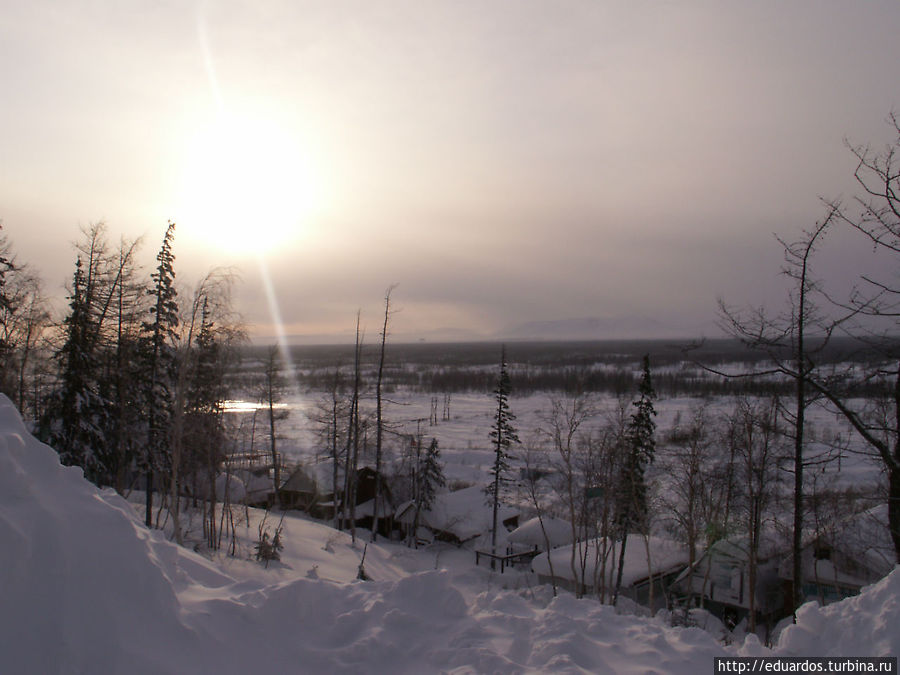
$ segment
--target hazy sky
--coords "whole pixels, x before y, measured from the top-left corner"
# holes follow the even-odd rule
[[[393,331],[399,338],[493,336],[526,322],[595,317],[638,328],[653,320],[660,335],[712,333],[718,295],[736,303],[778,302],[781,256],[773,231],[790,238],[825,215],[819,197],[852,196],[853,159],[843,139],[880,146],[890,138],[886,116],[900,105],[900,1],[531,2],[371,2],[185,2],[181,0],[0,1],[0,220],[21,258],[41,270],[48,290],[61,296],[73,269],[78,226],[105,219],[112,237],[145,235],[144,259],[151,264],[169,218],[176,221],[177,273],[186,283],[217,264],[237,264],[244,275],[237,301],[258,336],[274,333],[263,281],[268,274],[288,333],[323,339],[351,332],[359,307],[370,336],[378,333],[383,290],[395,282]],[[819,272],[843,284],[869,264],[865,248],[836,232],[821,253]]]

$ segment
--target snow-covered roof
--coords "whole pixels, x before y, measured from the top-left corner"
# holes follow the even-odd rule
[[[598,566],[597,558],[607,554],[605,571],[608,584],[613,584],[616,577],[620,547],[620,542],[604,538],[567,545],[552,550],[536,556],[532,562],[532,570],[541,576],[550,576],[550,560],[556,577],[574,581],[571,565],[571,558],[573,546],[578,560],[587,551],[584,578],[592,580],[600,575],[603,568],[602,560]],[[645,542],[644,537],[637,534],[628,534],[622,580],[623,586],[629,586],[649,576],[650,572],[657,574],[688,564],[688,556],[683,544],[670,540],[653,536],[649,537],[649,542]],[[576,563],[579,575],[581,571],[580,564]],[[648,547],[650,556],[648,561]]]
[[[805,538],[802,560],[804,582],[816,581],[852,587],[861,587],[887,575],[894,566],[894,553],[888,521],[887,504],[880,505],[863,512],[852,514],[824,532],[810,532]],[[786,551],[779,569],[779,575],[787,580],[793,578],[792,552]],[[828,554],[829,559],[816,559],[817,549],[832,549]]]
[[[282,490],[298,492],[315,492],[317,488],[316,481],[309,474],[306,467],[302,466],[298,466],[290,475],[281,487]]]
[[[370,516],[374,516],[374,499],[370,499],[355,506],[354,511],[354,517],[359,518]],[[392,515],[394,511],[392,504],[382,495],[379,500],[379,517],[383,517]]]
[[[452,533],[461,541],[466,541],[492,529],[493,523],[492,507],[487,502],[487,498],[482,487],[477,485],[452,492],[446,492],[435,495],[434,502],[430,510],[424,511],[419,515],[419,524],[431,529]],[[410,501],[397,510],[397,520],[408,524],[412,523],[414,516],[414,506]],[[498,521],[503,522],[518,515],[518,510],[501,504],[498,510]]]
[[[547,548],[547,539],[551,548],[572,543],[573,539],[571,524],[565,521],[547,516],[540,519],[536,517],[527,521],[511,532],[507,538],[508,542],[533,546],[543,549]]]
[[[320,494],[330,494],[333,480],[333,462],[330,458],[319,461],[311,461],[305,462],[297,466],[297,469],[302,471],[309,480],[312,481]],[[341,476],[343,472],[340,472]]]

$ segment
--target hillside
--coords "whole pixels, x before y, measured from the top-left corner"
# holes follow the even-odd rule
[[[60,466],[55,451],[30,437],[10,401],[0,397],[0,671],[4,673],[115,673],[380,672],[403,673],[458,672],[656,672],[693,674],[711,669],[713,657],[729,654],[845,655],[884,655],[900,653],[900,575],[898,571],[860,596],[827,608],[803,607],[800,624],[785,631],[779,649],[769,653],[752,637],[741,647],[726,648],[703,630],[672,628],[657,620],[619,615],[610,607],[565,595],[552,600],[547,588],[501,588],[512,581],[473,567],[466,551],[415,552],[396,545],[368,546],[364,565],[371,581],[355,580],[363,547],[324,525],[294,517],[285,518],[285,548],[281,562],[266,568],[247,559],[260,514],[253,512],[249,524],[240,524],[242,556],[207,558],[167,541],[161,531],[147,532],[128,503],[110,490],[99,490],[83,479],[80,469]]]

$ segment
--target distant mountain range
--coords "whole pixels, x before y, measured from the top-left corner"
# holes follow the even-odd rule
[[[573,318],[551,321],[534,321],[508,326],[494,335],[495,339],[516,340],[563,340],[651,339],[668,338],[696,337],[702,334],[718,333],[714,326],[679,326],[653,319],[642,317],[589,317],[585,318]]]
[[[682,325],[643,317],[587,317],[545,321],[533,321],[509,325],[493,333],[483,333],[462,328],[444,327],[416,333],[391,332],[390,341],[396,343],[408,343],[425,342],[431,343],[525,341],[574,341],[695,338],[703,336],[716,337],[722,335],[713,323],[699,325],[686,323]],[[289,342],[293,344],[352,344],[355,335],[349,331],[338,335],[317,335],[289,336]],[[275,339],[258,335],[254,340],[257,344],[265,344]]]

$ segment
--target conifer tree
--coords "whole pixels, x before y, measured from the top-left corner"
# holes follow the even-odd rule
[[[85,291],[86,283],[82,260],[78,255],[70,298],[70,311],[65,320],[65,341],[57,356],[60,366],[60,388],[49,408],[43,434],[57,451],[63,464],[81,466],[89,480],[102,481],[106,471],[102,455],[105,407],[97,392],[95,377],[98,364],[92,341],[93,330],[89,301]]]
[[[440,452],[437,439],[433,437],[424,457],[416,460],[416,467],[414,479],[413,496],[415,507],[411,541],[413,546],[417,545],[417,536],[421,513],[430,510],[433,505],[437,489],[445,485],[446,481],[440,461]],[[420,437],[416,441],[417,457],[420,453]]]
[[[443,470],[443,466],[440,462],[440,452],[437,439],[433,437],[425,455],[420,473],[420,487],[418,500],[422,510],[429,510],[433,504],[437,489],[446,485],[446,480]]]
[[[120,380],[117,365],[124,332],[121,321],[125,321],[124,305],[122,283],[133,274],[133,254],[138,242],[123,242],[118,255],[111,252],[106,239],[106,227],[101,222],[82,229],[83,239],[75,245],[78,252],[69,305],[70,311],[64,322],[63,345],[55,354],[61,372],[57,391],[48,403],[41,425],[41,433],[60,453],[63,461],[81,466],[89,479],[100,485],[118,484],[123,463],[120,429],[122,420],[119,411],[121,405],[135,406],[119,389]]]
[[[618,523],[621,534],[621,550],[618,563],[618,570],[614,598],[614,605],[621,585],[628,532],[635,527],[646,528],[647,520],[647,489],[644,475],[646,467],[653,462],[655,451],[655,410],[652,402],[656,397],[651,380],[649,361],[649,355],[645,355],[643,359],[642,374],[639,386],[639,398],[633,402],[634,410],[626,430],[625,447],[626,454],[620,469],[618,509]]]
[[[494,391],[496,406],[494,422],[490,436],[493,443],[495,455],[493,466],[490,471],[491,481],[486,490],[491,499],[492,507],[492,532],[491,541],[492,553],[496,555],[497,528],[498,524],[498,511],[500,495],[502,489],[508,481],[507,475],[509,470],[510,447],[519,442],[516,430],[513,424],[516,418],[509,408],[508,398],[511,390],[510,380],[507,368],[505,344],[501,352],[500,370],[496,389]]]
[[[175,224],[169,221],[157,259],[158,266],[151,275],[152,287],[146,292],[154,299],[149,311],[152,319],[142,324],[147,362],[147,384],[146,403],[148,434],[146,456],[144,460],[146,475],[146,526],[151,526],[153,481],[154,473],[165,469],[169,464],[169,447],[168,430],[171,426],[175,369],[175,345],[179,321],[178,316],[177,292],[174,286],[175,279],[173,245]]]

